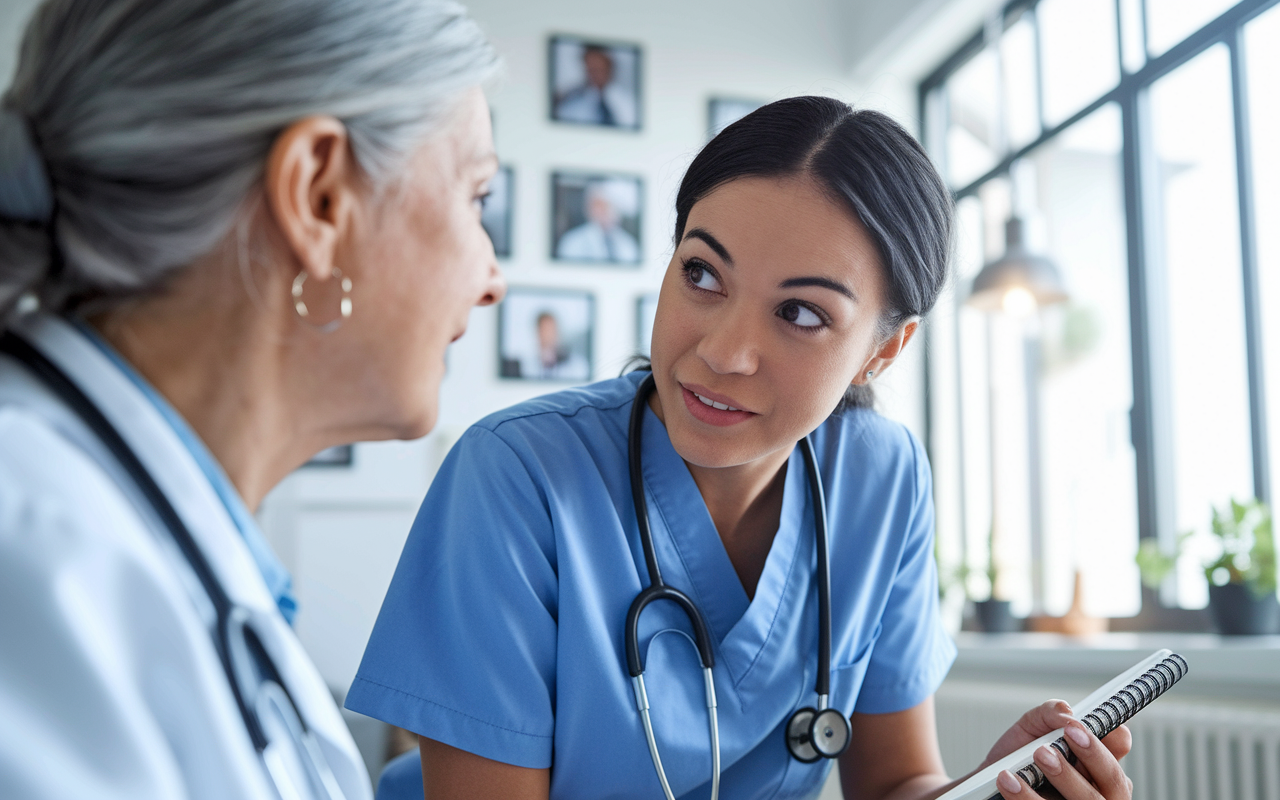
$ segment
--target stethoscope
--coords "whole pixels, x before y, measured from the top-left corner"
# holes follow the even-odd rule
[[[646,606],[657,600],[670,600],[682,608],[690,621],[703,672],[712,752],[712,777],[711,800],[718,799],[720,768],[718,723],[713,675],[714,655],[709,628],[700,610],[687,594],[663,582],[651,533],[644,491],[641,457],[643,419],[647,401],[656,386],[650,374],[639,384],[630,416],[628,451],[632,498],[650,583],[633,601],[627,614],[625,644],[627,665],[651,758],[667,800],[674,800],[659,754],[650,716],[650,706],[644,682],[644,660],[638,644],[639,619]],[[803,707],[793,713],[786,726],[786,744],[792,756],[805,764],[842,755],[851,738],[848,720],[839,710],[829,707],[830,664],[831,654],[830,582],[824,493],[811,443],[806,436],[799,441],[811,490],[816,538],[819,618],[817,686],[818,707]]]
[[[259,635],[254,612],[237,604],[229,597],[184,522],[129,445],[88,396],[57,365],[13,332],[7,330],[0,338],[0,351],[18,360],[84,422],[126,472],[170,534],[197,577],[215,609],[214,643],[249,736],[281,798],[313,797],[340,800],[344,795],[317,741],[292,698]],[[301,766],[311,791],[305,792],[291,776]],[[279,743],[286,738],[293,743],[296,762]]]

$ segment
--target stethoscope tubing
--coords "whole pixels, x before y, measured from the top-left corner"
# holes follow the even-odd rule
[[[665,774],[652,725],[650,710],[643,674],[632,677],[633,688],[648,748],[666,800],[676,800]],[[712,759],[712,783],[710,796],[712,800],[718,800],[721,766],[717,706],[712,668],[704,668],[704,693],[707,699],[708,722]]]
[[[628,440],[628,459],[633,502],[650,585],[639,593],[628,610],[625,633],[626,660],[649,752],[666,800],[675,800],[663,766],[652,724],[648,697],[644,682],[644,659],[639,646],[639,620],[645,608],[654,601],[667,600],[679,605],[688,618],[694,631],[693,641],[702,666],[712,755],[712,779],[711,800],[718,800],[720,776],[720,755],[717,706],[713,679],[714,655],[710,630],[699,608],[687,594],[665,583],[662,577],[650,528],[644,489],[641,458],[643,421],[647,398],[654,388],[653,375],[647,375],[638,389],[631,413]]]
[[[642,469],[643,421],[648,399],[655,388],[654,376],[650,373],[639,383],[631,411],[628,432],[628,455],[631,490],[638,531],[650,584],[638,594],[628,610],[624,640],[627,664],[648,748],[665,797],[669,800],[675,800],[662,763],[652,724],[649,701],[644,682],[644,659],[639,646],[639,620],[645,608],[656,600],[670,600],[682,608],[694,630],[693,640],[703,668],[713,760],[712,800],[718,798],[720,771],[718,720],[713,679],[714,653],[709,627],[697,605],[683,592],[663,581],[649,522]],[[816,749],[816,722],[824,717],[829,705],[831,648],[830,575],[825,496],[812,446],[807,436],[797,442],[804,459],[814,513],[817,560],[816,573],[819,611],[818,664],[815,687],[818,698],[818,709],[800,709],[788,723],[788,748],[797,759],[807,762],[839,755],[848,744],[847,722],[840,717],[845,726],[844,747],[833,753]],[[797,743],[790,741],[793,722],[802,718],[813,723],[807,726]],[[796,747],[813,749],[813,757],[802,756]]]
[[[808,437],[804,437],[800,442],[800,449],[804,459],[811,492],[811,501],[815,510],[814,517],[816,544],[816,569],[819,625],[818,648],[818,666],[814,692],[819,696],[819,711],[825,710],[830,692],[831,626],[830,576],[826,505],[824,491],[819,475],[815,455]]]

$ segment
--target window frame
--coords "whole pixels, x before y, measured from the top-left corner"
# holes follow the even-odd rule
[[[1245,45],[1245,29],[1249,22],[1279,4],[1280,0],[1242,0],[1157,57],[1149,56],[1147,0],[1140,0],[1144,65],[1134,72],[1125,67],[1122,0],[1114,0],[1119,83],[1055,126],[1045,126],[1042,59],[1043,37],[1036,12],[1041,0],[1010,0],[988,27],[998,26],[1001,35],[1026,14],[1033,15],[1040,136],[1005,153],[988,172],[951,192],[955,202],[976,194],[989,181],[1010,175],[1012,166],[1110,102],[1121,108],[1122,163],[1129,293],[1133,405],[1129,419],[1135,455],[1139,540],[1153,538],[1170,547],[1175,539],[1173,424],[1169,389],[1168,319],[1156,249],[1160,240],[1156,170],[1148,92],[1158,80],[1220,43],[1227,47],[1230,60],[1246,352],[1253,487],[1256,498],[1271,503],[1271,457],[1268,434],[1267,414],[1262,322]],[[945,137],[949,122],[944,92],[947,80],[987,46],[988,30],[982,27],[918,84],[918,110],[925,146],[946,175]],[[930,363],[929,326],[925,324],[925,444],[932,457],[937,450],[933,420],[937,392]],[[1153,627],[1198,627],[1202,624],[1167,615],[1152,617],[1148,601],[1156,597],[1144,588],[1142,617]],[[966,491],[961,468],[958,488],[961,553],[973,532],[967,530]],[[961,429],[954,444],[963,465],[966,437]],[[1172,584],[1158,596],[1164,604],[1175,605]],[[957,309],[966,300],[962,286],[953,294]],[[963,420],[962,396],[952,398]],[[952,334],[959,341],[959,313]]]

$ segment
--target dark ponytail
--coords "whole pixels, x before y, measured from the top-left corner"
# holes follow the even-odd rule
[[[933,306],[946,280],[951,247],[952,205],[950,194],[921,146],[903,128],[879,111],[855,110],[838,99],[808,96],[785,99],[766,105],[725,128],[698,154],[685,174],[676,199],[675,241],[678,246],[693,205],[720,186],[737,178],[803,175],[810,177],[837,202],[848,208],[868,231],[877,246],[888,284],[887,310],[879,325],[879,334],[886,337],[911,316],[924,316]],[[869,384],[851,385],[836,411],[852,407],[870,407],[875,397]]]

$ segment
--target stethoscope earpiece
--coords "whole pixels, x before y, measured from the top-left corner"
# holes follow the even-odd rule
[[[787,747],[793,757],[804,763],[812,763],[824,758],[836,758],[844,753],[849,744],[851,736],[848,721],[838,710],[830,708],[819,711],[811,707],[805,707],[796,711],[789,720],[786,733]]]

